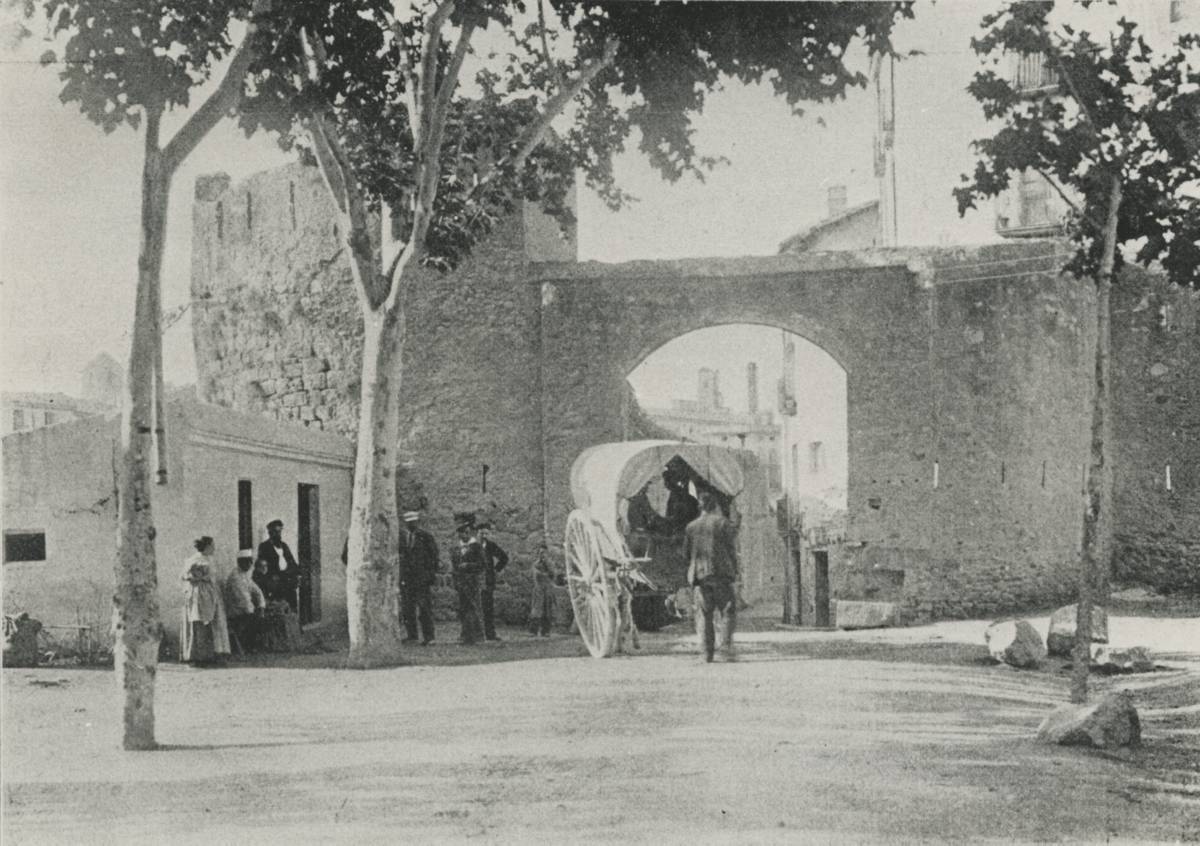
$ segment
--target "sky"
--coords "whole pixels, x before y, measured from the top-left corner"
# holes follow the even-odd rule
[[[55,390],[78,394],[80,370],[99,351],[126,360],[132,314],[138,238],[140,135],[126,128],[107,136],[59,100],[56,74],[35,62],[44,45],[35,38],[13,51],[0,46],[0,319],[0,386],[7,390]],[[798,119],[764,87],[731,86],[711,98],[695,129],[701,152],[731,159],[702,184],[688,179],[668,186],[632,151],[618,162],[619,183],[641,201],[614,215],[584,190],[579,199],[579,258],[611,262],[642,258],[772,254],[785,237],[825,216],[827,188],[846,184],[851,205],[877,196],[872,173],[873,92],[855,91],[843,102],[811,109]],[[949,192],[973,161],[968,143],[986,131],[977,105],[964,90],[977,61],[967,45],[980,17],[996,3],[966,1],[918,6],[916,21],[903,23],[896,35],[900,49],[924,51],[896,68],[898,217],[901,244],[970,243],[994,240],[990,208],[959,219]],[[172,189],[163,292],[165,309],[188,302],[192,188],[197,175],[223,170],[236,180],[288,161],[268,137],[247,138],[228,120],[216,128],[178,172]],[[166,380],[185,385],[196,378],[187,316],[165,333]],[[694,394],[694,373],[665,381],[662,391],[684,397]],[[184,117],[176,114],[164,129],[176,128]],[[723,346],[736,349],[732,332]]]

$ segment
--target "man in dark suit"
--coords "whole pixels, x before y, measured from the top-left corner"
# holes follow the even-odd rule
[[[460,643],[467,645],[475,644],[483,635],[479,611],[479,576],[483,570],[482,550],[475,534],[475,516],[469,512],[460,512],[455,514],[458,543],[451,546],[451,570],[458,600],[458,612],[461,625]]]
[[[269,587],[266,598],[270,601],[285,600],[294,613],[298,611],[299,588],[301,579],[300,568],[287,544],[282,540],[283,522],[277,519],[267,524],[268,539],[260,544],[257,551],[258,559],[265,561],[267,566],[266,581]]]
[[[490,539],[491,523],[485,522],[478,525],[478,536],[484,567],[484,583],[481,593],[481,609],[485,638],[489,641],[501,641],[495,630],[494,609],[494,594],[496,583],[496,576],[508,565],[508,555],[500,546]]]
[[[420,512],[411,511],[403,514],[404,527],[401,531],[399,545],[399,571],[401,595],[402,621],[406,630],[406,636],[402,643],[413,643],[417,641],[419,623],[422,645],[428,645],[434,642],[434,626],[432,612],[432,588],[440,566],[437,543],[432,535],[419,527]]]

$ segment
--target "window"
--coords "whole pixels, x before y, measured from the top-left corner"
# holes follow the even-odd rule
[[[25,415],[23,409],[14,409],[12,412],[12,429],[15,431],[19,431],[25,429]]]
[[[44,414],[44,422],[46,426],[53,425],[56,421],[56,416],[54,412],[50,411],[46,411]]]
[[[823,470],[825,466],[825,458],[824,454],[823,443],[819,441],[814,441],[809,444],[809,469],[810,473],[817,473]]]
[[[5,531],[4,536],[4,563],[16,562],[45,561],[45,533],[32,531]]]
[[[239,549],[253,549],[256,547],[252,511],[252,493],[251,480],[238,480],[237,492],[238,512],[238,537]]]

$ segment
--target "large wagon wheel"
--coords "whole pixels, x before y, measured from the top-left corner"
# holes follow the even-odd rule
[[[567,581],[576,621],[581,635],[590,653],[597,658],[608,657],[615,651],[618,628],[618,608],[619,592],[615,573],[610,572],[602,556],[596,532],[589,517],[583,511],[575,510],[568,517],[565,538],[565,556]]]

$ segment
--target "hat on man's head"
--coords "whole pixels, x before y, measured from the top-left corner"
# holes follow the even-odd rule
[[[480,529],[486,529],[490,530],[493,528],[493,524],[489,521],[484,521],[476,524],[475,528]]]
[[[276,527],[283,528],[284,524],[282,520],[276,519],[269,522],[266,527],[269,530]]]
[[[456,529],[475,528],[476,515],[472,512],[454,512],[454,520]]]
[[[418,521],[421,516],[419,511],[408,511],[403,513],[402,518],[404,522],[411,522]]]

